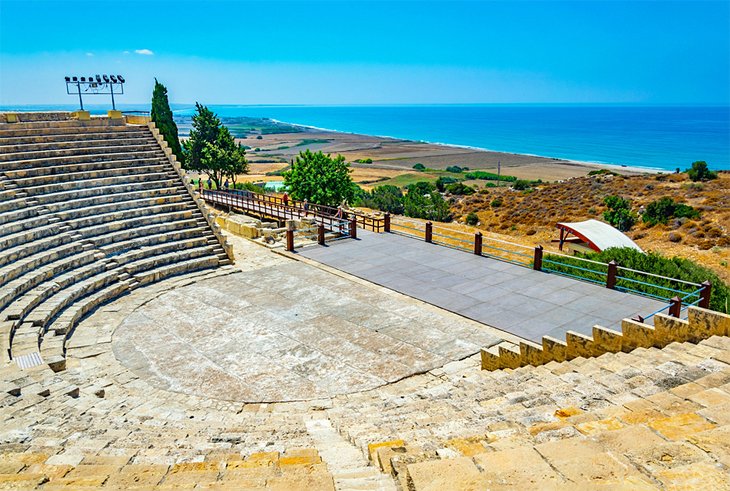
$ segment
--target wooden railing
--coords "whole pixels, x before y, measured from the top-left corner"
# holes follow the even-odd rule
[[[202,197],[206,202],[238,209],[259,215],[280,220],[309,219],[318,225],[323,225],[327,231],[340,233],[348,236],[350,228],[348,220],[310,209],[306,210],[302,207],[290,204],[285,204],[282,199],[274,196],[243,191],[222,191],[202,189]]]

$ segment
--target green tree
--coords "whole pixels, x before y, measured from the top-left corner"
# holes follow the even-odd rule
[[[292,197],[297,200],[307,200],[313,203],[331,206],[337,206],[344,200],[351,201],[355,194],[355,186],[350,175],[350,167],[341,154],[333,158],[329,155],[325,155],[321,151],[313,153],[308,149],[299,154],[293,162],[290,170],[283,173],[284,183],[288,188]]]
[[[418,182],[408,186],[406,195],[403,200],[404,210],[404,214],[411,217],[446,222],[451,220],[451,215],[448,202],[444,200],[440,193],[436,189],[434,185],[428,182]]]
[[[371,192],[366,194],[361,201],[361,205],[367,207],[384,211],[394,214],[403,214],[404,210],[403,201],[403,193],[399,187],[391,185],[376,186]]]
[[[234,139],[227,127],[221,125],[217,139],[214,143],[207,142],[202,152],[201,165],[216,183],[219,189],[221,188],[220,183],[224,178],[231,179],[234,189],[235,187],[238,174],[244,174],[248,173],[248,164],[245,154],[245,150],[241,144],[236,144]]]
[[[604,202],[608,208],[608,210],[604,212],[603,217],[607,222],[619,230],[623,232],[630,230],[636,222],[636,214],[631,211],[630,201],[618,196],[607,196],[604,200]]]
[[[150,117],[180,163],[184,166],[184,156],[179,139],[177,126],[173,119],[172,112],[170,108],[167,93],[167,88],[155,79],[155,84],[152,97]]]
[[[693,162],[691,168],[687,170],[688,177],[693,181],[700,181],[716,179],[718,173],[710,171],[705,161],[697,161]]]
[[[196,103],[196,113],[192,119],[192,126],[189,139],[183,143],[186,168],[207,174],[215,183],[217,188],[221,190],[224,178],[231,179],[235,183],[236,175],[248,172],[248,166],[243,145],[237,144],[227,128],[223,126],[219,118],[205,106]]]

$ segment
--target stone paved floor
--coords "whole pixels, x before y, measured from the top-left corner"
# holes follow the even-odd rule
[[[494,327],[507,331],[523,338],[540,342],[543,335],[565,340],[565,332],[570,330],[590,335],[595,324],[618,329],[621,320],[638,314],[645,316],[663,307],[663,303],[634,295],[630,295],[561,276],[539,272],[509,263],[475,255],[399,235],[361,232],[357,241],[339,241],[327,247],[312,246],[298,251],[300,255]]]
[[[218,399],[252,402],[307,400],[371,389],[476,354],[481,348],[497,344],[500,339],[478,324],[382,288],[364,285],[261,249],[268,261],[259,267],[228,276],[213,278],[170,291],[142,306],[124,320],[113,336],[114,353],[123,364],[161,388],[191,394],[206,395]]]

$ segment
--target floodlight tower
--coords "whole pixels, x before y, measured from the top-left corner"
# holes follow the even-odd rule
[[[83,112],[84,109],[82,96],[82,92],[93,95],[110,94],[112,102],[112,109],[116,111],[115,102],[115,86],[119,89],[116,93],[123,94],[125,80],[122,75],[97,75],[87,77],[65,76],[65,80],[67,89],[67,94],[79,96],[80,107]]]

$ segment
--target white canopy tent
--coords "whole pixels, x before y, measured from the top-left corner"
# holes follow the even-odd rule
[[[560,250],[570,235],[573,235],[583,241],[587,247],[597,252],[613,247],[629,247],[637,250],[643,252],[641,248],[627,236],[617,229],[606,223],[594,219],[590,219],[585,221],[569,223],[563,222],[556,224],[561,231],[560,236]]]

